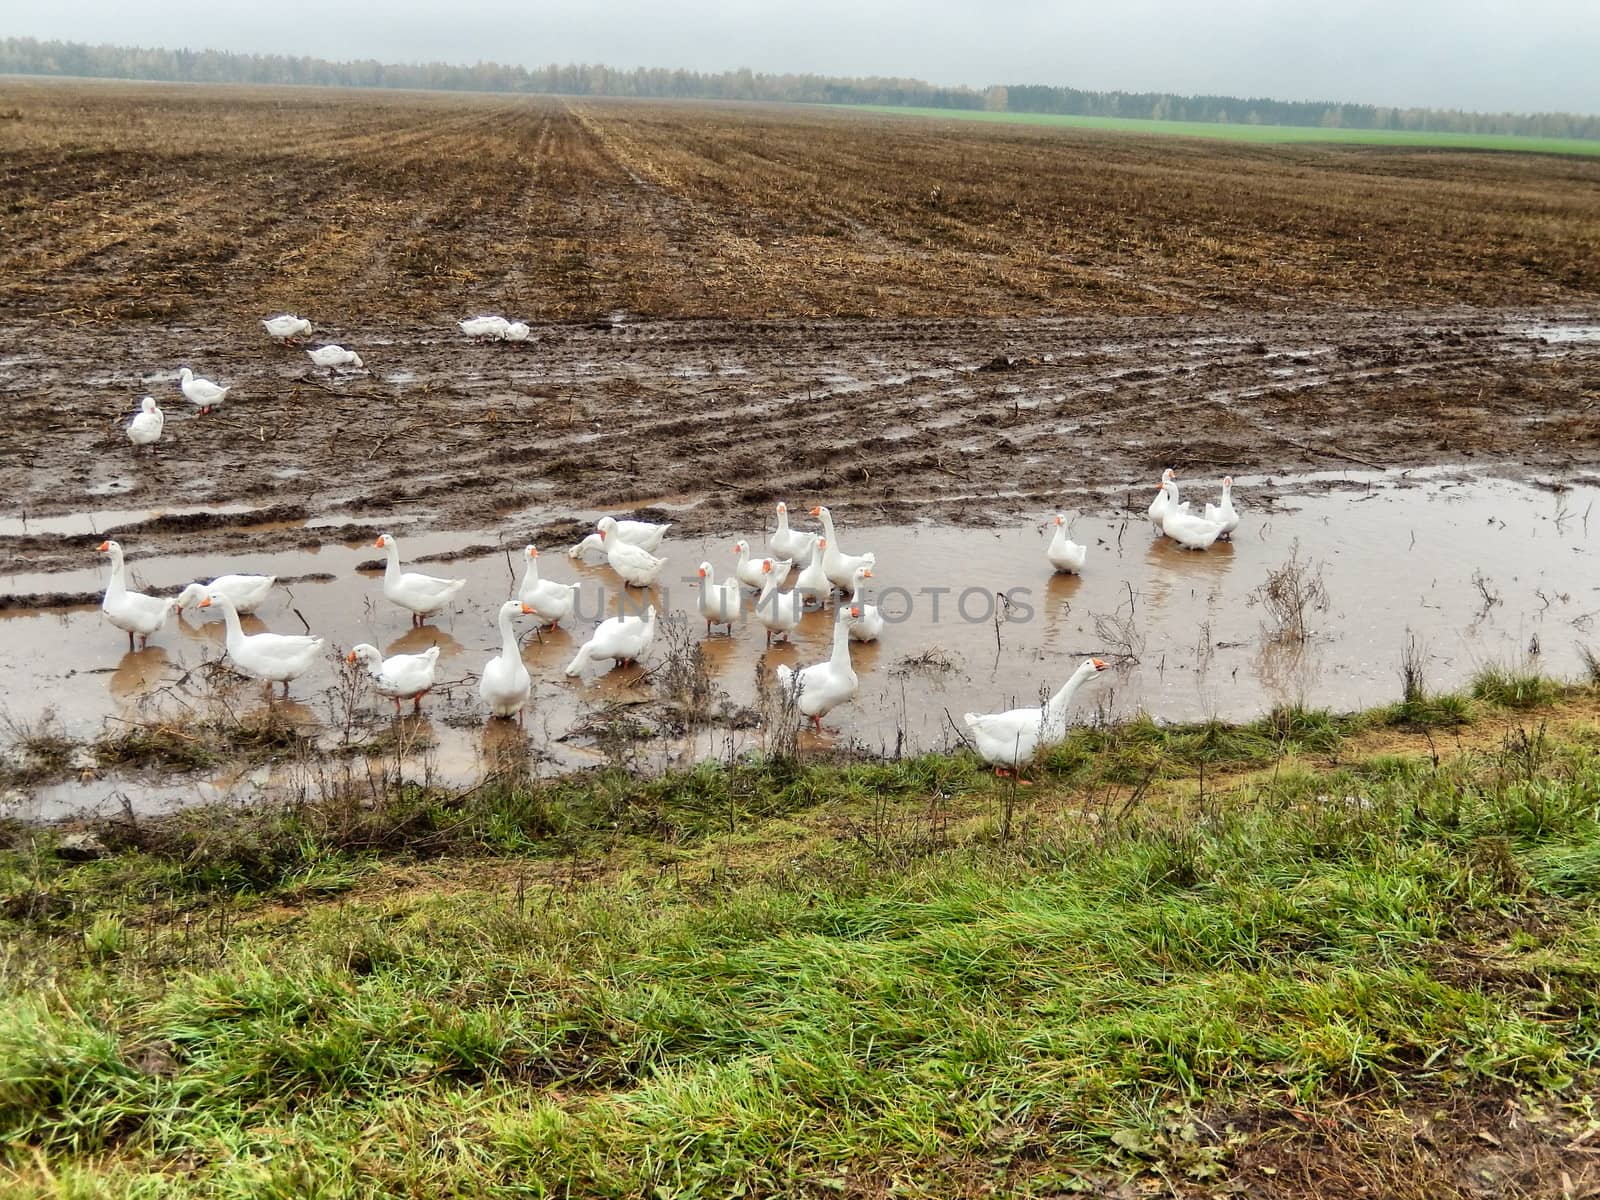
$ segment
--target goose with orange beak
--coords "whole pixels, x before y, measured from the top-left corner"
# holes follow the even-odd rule
[[[819,534],[815,532],[794,530],[790,527],[787,504],[781,501],[775,507],[777,521],[775,530],[767,539],[769,556],[776,562],[786,559],[803,569],[809,564],[814,553]]]
[[[282,683],[284,696],[288,695],[289,683],[311,669],[325,644],[322,638],[300,635],[282,635],[270,633],[244,634],[236,607],[224,592],[210,591],[200,602],[200,608],[218,607],[222,610],[226,625],[225,645],[227,656],[237,670],[248,676],[269,683]]]
[[[1046,557],[1056,572],[1077,574],[1081,572],[1086,562],[1087,546],[1073,541],[1067,533],[1068,522],[1064,514],[1058,513],[1053,517],[1054,533],[1046,551]]]
[[[713,625],[726,625],[730,636],[742,610],[743,593],[737,580],[729,579],[719,583],[715,580],[712,565],[708,562],[702,562],[698,568],[699,586],[698,608],[701,616],[705,619],[707,636],[711,634]]]
[[[520,726],[531,692],[531,679],[521,657],[520,648],[512,622],[518,615],[531,615],[533,610],[518,600],[508,600],[499,607],[497,619],[501,640],[501,652],[488,661],[480,675],[479,695],[495,718],[516,717]]]
[[[864,598],[864,580],[874,577],[872,567],[863,565],[856,568],[853,577],[853,586],[850,607],[861,615],[852,618],[849,624],[849,633],[852,641],[871,642],[878,640],[884,628],[884,621],[877,606],[867,603]]]
[[[1002,777],[1015,774],[1022,783],[1020,772],[1041,749],[1064,740],[1067,727],[1067,713],[1074,696],[1085,683],[1107,669],[1107,664],[1095,657],[1084,661],[1071,677],[1043,706],[1020,708],[992,714],[965,714],[963,720],[970,730],[977,753]]]
[[[467,579],[445,579],[402,570],[397,540],[386,532],[376,539],[374,546],[388,552],[382,592],[392,603],[411,611],[413,627],[424,624],[427,618],[444,610],[466,586]]]
[[[411,699],[414,713],[420,713],[421,698],[435,685],[437,663],[441,652],[437,644],[418,654],[400,654],[384,658],[374,645],[358,644],[345,656],[350,664],[361,663],[367,671],[378,693],[393,700],[398,715],[402,699]]]
[[[831,657],[826,661],[808,666],[797,671],[785,664],[777,666],[776,675],[779,687],[791,697],[797,709],[812,720],[815,732],[820,734],[822,717],[858,694],[859,681],[850,659],[849,621],[860,617],[860,610],[841,606],[835,617]]]
[[[149,637],[161,630],[176,607],[176,601],[171,598],[154,596],[128,589],[122,548],[118,542],[106,539],[97,548],[98,552],[109,555],[111,562],[110,574],[102,603],[102,611],[111,623],[128,634],[130,653],[134,648],[134,636],[138,636],[141,649],[145,646]]]
[[[524,549],[527,565],[517,598],[542,622],[554,628],[574,611],[580,583],[563,583],[541,578],[538,562],[540,553],[535,545],[529,544]]]
[[[1231,534],[1238,527],[1239,517],[1232,500],[1233,478],[1229,475],[1223,478],[1219,502],[1215,505],[1208,503],[1204,505],[1203,518],[1221,526],[1220,539],[1231,540]]]
[[[810,511],[810,515],[819,519],[823,527],[822,537],[818,540],[818,548],[821,552],[823,569],[831,585],[842,590],[849,590],[853,584],[854,572],[861,566],[871,567],[876,565],[875,555],[870,552],[858,555],[845,554],[839,544],[831,513],[826,506],[817,506]]]
[[[751,559],[749,542],[741,538],[733,546],[738,555],[734,573],[740,584],[758,590],[764,587],[768,571],[766,564],[770,564],[770,573],[776,576],[779,581],[786,579],[793,565],[792,560],[773,556],[763,559]]]
[[[765,580],[754,607],[757,618],[766,630],[766,644],[770,648],[775,635],[788,641],[790,635],[800,624],[804,614],[804,595],[798,588],[785,592],[778,591],[779,577],[776,566],[770,558],[763,561]]]
[[[1147,515],[1158,534],[1164,534],[1163,521],[1170,506],[1178,502],[1178,488],[1171,467],[1163,470],[1157,494],[1147,509]],[[1170,482],[1172,489],[1170,495],[1166,488]]]

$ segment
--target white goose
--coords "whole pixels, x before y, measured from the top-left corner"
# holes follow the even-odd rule
[[[801,622],[804,612],[804,594],[797,589],[786,592],[778,591],[779,577],[775,565],[770,558],[763,561],[764,581],[762,589],[755,603],[756,617],[766,629],[766,643],[770,648],[775,634],[786,639]]]
[[[601,536],[605,544],[608,564],[628,585],[644,588],[651,586],[656,580],[667,561],[632,543],[614,540],[602,532]]]
[[[815,730],[820,733],[822,717],[841,704],[855,697],[860,684],[850,661],[848,621],[859,616],[859,611],[841,607],[835,617],[831,657],[826,661],[808,666],[797,671],[784,664],[777,666],[776,673],[779,686],[792,696],[799,711],[812,719]]]
[[[498,316],[481,316],[458,321],[458,326],[462,332],[469,337],[477,339],[502,338],[510,323],[505,318]]]
[[[741,538],[733,548],[739,553],[734,572],[740,584],[759,590],[765,586],[769,563],[771,573],[781,580],[786,578],[793,565],[792,560],[782,558],[775,555],[765,559],[751,559],[749,542]]]
[[[180,370],[180,388],[187,400],[203,414],[222,406],[231,388],[223,387],[208,379],[195,376],[190,368],[186,366]]]
[[[1069,573],[1081,573],[1086,562],[1087,546],[1073,542],[1067,532],[1067,521],[1063,514],[1058,513],[1053,518],[1055,530],[1045,554],[1055,571]]]
[[[587,559],[592,554],[597,556],[604,557],[606,553],[605,539],[597,532],[592,532],[568,549],[567,553],[570,558],[579,559]]]
[[[1163,471],[1157,494],[1147,510],[1147,515],[1159,534],[1163,531],[1162,527],[1163,519],[1170,505],[1176,502],[1178,491],[1174,478],[1174,472],[1170,467]],[[1170,498],[1166,490],[1167,483],[1172,483],[1173,489]]]
[[[993,714],[964,714],[964,721],[970,730],[978,753],[1000,776],[1016,773],[1031,761],[1040,748],[1060,741],[1065,737],[1067,712],[1074,695],[1084,683],[1106,669],[1106,664],[1098,659],[1087,659],[1043,707],[1020,708]]]
[[[618,522],[608,517],[601,521],[611,521],[616,528],[609,531],[609,536],[617,540],[630,543],[652,552],[659,546],[671,524],[662,525],[625,520]],[[592,553],[602,557],[606,556],[607,536],[606,531],[596,531],[589,534],[568,550],[569,558],[585,558]]]
[[[863,580],[873,576],[873,570],[869,565],[856,568],[852,581],[851,611],[860,615],[852,616],[849,625],[850,640],[861,642],[872,642],[878,639],[884,627],[884,621],[878,606],[866,603],[863,597]]]
[[[647,652],[655,637],[657,614],[656,606],[650,605],[645,618],[634,615],[612,617],[600,623],[589,640],[582,645],[573,659],[564,670],[568,677],[578,677],[586,663],[593,661],[609,661],[614,664],[635,662]]]
[[[810,515],[821,519],[824,530],[816,545],[822,552],[823,568],[830,583],[842,590],[852,588],[855,570],[862,566],[875,566],[875,555],[871,553],[852,555],[844,553],[839,546],[830,511],[825,505],[811,509]]]
[[[820,606],[825,605],[831,593],[831,585],[824,566],[825,556],[828,546],[828,539],[819,536],[812,558],[796,579],[793,591],[803,597],[806,603],[814,603]]]
[[[1189,511],[1188,506],[1177,503],[1177,485],[1170,479],[1164,483],[1164,488],[1172,490],[1168,505],[1162,519],[1163,532],[1186,549],[1197,550],[1206,550],[1215,542],[1222,532],[1221,524],[1208,520]]]
[[[815,532],[794,530],[790,527],[786,503],[780,501],[776,505],[777,522],[776,529],[768,538],[768,550],[775,561],[786,559],[802,568],[809,564],[813,555],[819,534]]]
[[[714,624],[727,625],[730,636],[742,609],[743,593],[737,580],[729,579],[719,584],[715,580],[712,565],[708,562],[702,562],[698,569],[700,588],[698,603],[700,615],[705,618],[708,637]]]
[[[226,623],[225,645],[228,658],[240,672],[268,683],[280,682],[287,697],[289,682],[307,672],[314,663],[324,643],[323,639],[311,636],[262,633],[245,635],[237,611],[224,593],[211,591],[200,601],[200,607],[221,607]]]
[[[132,417],[126,429],[127,437],[134,446],[154,446],[160,439],[164,426],[164,414],[152,396],[145,396],[141,403],[141,410]]]
[[[1239,523],[1239,517],[1232,500],[1233,481],[1231,475],[1223,477],[1221,496],[1217,505],[1206,503],[1203,512],[1204,519],[1221,525],[1221,538],[1231,540],[1231,535]]]
[[[439,613],[465,588],[467,580],[438,578],[418,573],[402,571],[397,543],[391,534],[384,533],[376,539],[374,546],[388,551],[382,592],[391,602],[410,611],[413,625],[422,625],[429,616]]]
[[[349,663],[361,662],[365,666],[377,692],[393,700],[398,714],[401,699],[412,699],[414,712],[420,712],[421,698],[434,686],[437,664],[441,651],[437,644],[418,654],[401,654],[384,658],[375,646],[359,643],[346,655]]]
[[[317,367],[334,368],[349,366],[364,370],[364,364],[359,354],[336,344],[330,344],[305,351],[309,358]]]
[[[241,615],[251,614],[265,601],[276,581],[276,576],[228,574],[213,579],[208,583],[194,582],[184,588],[177,597],[176,608],[179,613],[192,606],[198,606],[209,592],[221,592]]]
[[[523,550],[528,563],[519,591],[519,601],[543,622],[554,628],[573,612],[580,584],[545,580],[540,577],[537,563],[539,552],[535,545],[529,544]]]
[[[284,314],[260,321],[270,337],[281,342],[290,342],[312,331],[312,323],[294,314]]]
[[[500,606],[497,619],[502,642],[500,654],[490,659],[481,673],[479,688],[480,697],[495,717],[517,717],[519,725],[530,695],[531,679],[522,658],[512,623],[515,616],[532,612],[520,600],[508,600]]]
[[[610,516],[606,516],[597,521],[596,529],[607,544],[620,541],[653,552],[658,549],[667,532],[671,527],[671,523],[664,524],[632,520],[618,520]]]
[[[110,573],[102,604],[102,611],[111,623],[128,634],[130,651],[134,650],[134,636],[138,635],[141,649],[146,646],[148,637],[162,630],[175,606],[173,598],[153,596],[127,589],[123,551],[118,542],[106,539],[98,547],[98,551],[109,555],[111,563]]]

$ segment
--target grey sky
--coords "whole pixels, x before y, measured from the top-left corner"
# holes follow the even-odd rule
[[[1092,88],[1218,93],[1484,109],[1600,111],[1600,0],[1062,0],[531,0],[262,0],[13,0],[0,11],[0,34],[401,61],[604,62],[610,64],[915,76],[945,83],[1031,82]]]

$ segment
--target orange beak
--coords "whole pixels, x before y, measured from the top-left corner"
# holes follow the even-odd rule
[[[212,598],[208,595],[201,600],[198,606],[202,608],[212,606]]]
[[[108,552],[110,548],[110,544],[109,539],[101,543],[97,548],[97,552]]]
[[[536,547],[530,546],[527,553],[529,558],[536,558],[539,556],[539,552]]]
[[[813,517],[819,517],[821,513],[821,507],[817,506],[809,511],[809,515]]]
[[[697,570],[697,573],[700,578],[705,578],[706,574],[706,570],[702,568]]]
[[[530,606],[525,603],[521,604],[521,612],[526,615],[533,614],[534,610]]]
[[[853,606],[850,612],[851,618],[859,618],[862,614],[859,606]]]
[[[769,572],[773,570],[773,565],[772,560],[768,559],[763,561],[763,572]]]
[[[350,663],[355,663],[357,657],[353,650],[346,655],[346,661]]]
[[[604,530],[598,530],[598,535],[603,542],[606,539],[607,535]]]
[[[873,573],[872,569],[868,568],[862,571],[863,577],[873,577]]]
[[[381,536],[372,544],[377,548],[383,548],[383,540]]]
[[[1097,671],[1099,671],[1107,669],[1107,664],[1103,661],[1097,658],[1093,658],[1091,661]]]

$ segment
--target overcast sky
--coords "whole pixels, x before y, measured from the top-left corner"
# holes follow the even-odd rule
[[[90,41],[402,61],[601,62],[613,65],[915,76],[943,83],[1040,83],[1106,89],[1200,92],[1484,109],[1600,111],[1600,0],[803,0],[279,0],[9,0],[0,7],[0,33]]]

